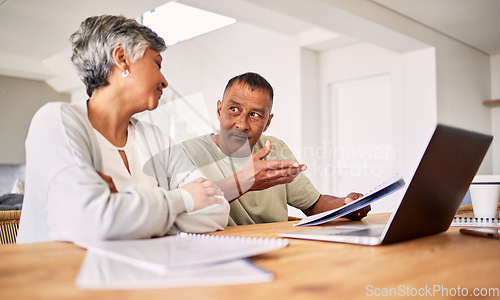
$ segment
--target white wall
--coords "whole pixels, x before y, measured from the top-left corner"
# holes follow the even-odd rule
[[[415,157],[419,156],[425,142],[435,125],[436,121],[436,103],[434,65],[435,67],[434,53],[432,49],[421,50],[404,54],[397,53],[366,43],[356,45],[322,53],[320,61],[322,95],[323,103],[328,97],[327,92],[328,84],[361,78],[366,78],[386,74],[390,76],[392,85],[393,122],[394,126],[393,133],[396,146],[396,160],[395,167],[401,172],[412,169]],[[328,121],[329,116],[323,116],[324,123]],[[362,122],[353,116],[353,122]],[[328,128],[327,122],[321,127]],[[324,136],[329,135],[326,131]]]
[[[314,122],[303,123],[306,132],[320,132],[320,138],[319,147],[323,147],[325,151],[334,146],[328,138],[331,134],[331,118],[328,114],[328,92],[330,84],[382,75],[387,75],[391,78],[392,96],[392,122],[394,126],[392,134],[395,148],[394,168],[393,172],[397,172],[410,179],[416,165],[436,124],[435,52],[432,48],[401,54],[366,43],[362,43],[350,46],[322,52],[319,56],[319,73],[320,105],[309,107],[315,110],[314,115],[318,116]],[[309,176],[323,193],[337,194],[332,185],[332,179],[327,176]],[[359,185],[373,187],[386,178],[360,178]],[[315,158],[305,157],[314,166],[332,163],[320,157]],[[390,211],[396,200],[385,204],[378,211]],[[357,119],[354,111],[352,122],[364,122]],[[367,192],[362,189],[358,192]],[[377,211],[376,205],[373,211]]]
[[[301,157],[301,162],[306,164],[309,168],[306,173],[312,182],[316,184],[317,188],[321,189],[322,176],[315,175],[314,169],[320,161],[315,157],[308,155],[309,151],[303,151],[307,148],[317,149],[322,146],[322,132],[320,129],[320,121],[319,117],[321,109],[320,92],[319,53],[314,51],[302,48],[301,51],[301,67],[300,71],[302,92],[301,97],[301,107],[303,124],[301,129],[302,143],[301,148],[295,151],[296,156]]]
[[[401,76],[402,100],[404,104],[402,107],[403,114],[399,116],[404,125],[397,133],[403,137],[402,148],[403,146],[403,154],[400,166],[404,172],[411,172],[415,169],[422,154],[438,120],[437,105],[436,61],[435,48],[427,48],[429,49],[419,50],[402,54],[402,72]]]
[[[219,128],[216,116],[216,102],[221,98],[228,80],[235,75],[250,71],[258,73],[265,77],[273,86],[275,95],[273,109],[274,117],[271,125],[265,134],[277,136],[286,142],[291,148],[300,149],[301,143],[300,133],[302,124],[301,109],[300,60],[300,49],[297,42],[294,38],[242,22],[238,23],[185,42],[172,46],[164,53],[163,72],[172,85],[174,85],[185,95],[203,92],[207,106],[207,110],[215,127]]]
[[[307,164],[308,168],[305,172],[311,181],[320,192],[322,191],[321,186],[322,176],[314,171],[320,161],[315,157],[306,154],[305,148],[314,149],[318,149],[321,145],[321,132],[319,129],[319,125],[318,111],[321,105],[320,96],[319,54],[317,52],[303,48],[301,48],[300,68],[301,92],[301,113],[302,123],[300,132],[302,143],[299,148],[293,149],[295,155],[301,163]],[[304,214],[299,210],[289,206],[289,216],[304,217]]]
[[[361,18],[365,21],[370,22],[382,27],[397,34],[391,35],[383,30],[372,32],[368,30],[353,32],[359,39],[370,40],[373,44],[384,45],[401,53],[408,52],[399,50],[396,46],[400,43],[406,42],[397,35],[402,35],[408,39],[412,39],[436,49],[437,116],[439,122],[485,133],[491,133],[491,118],[489,110],[482,105],[482,101],[490,98],[491,88],[489,55],[451,38],[387,8],[369,0],[350,1],[338,0],[315,0],[327,4],[322,6],[323,11],[329,10],[329,5],[334,12],[340,9],[346,14],[354,18]],[[491,148],[478,172],[479,174],[487,174],[492,172],[492,156]],[[336,27],[337,31],[342,32],[342,24]],[[405,45],[413,47],[420,47],[409,43]],[[332,29],[334,29],[335,22],[331,22]],[[496,135],[497,140],[500,136]]]
[[[485,133],[492,133],[491,128],[491,116],[490,109],[481,104],[483,101],[489,99],[491,95],[490,64],[489,56],[457,41],[445,36],[437,37],[437,64],[438,108],[438,121],[442,123],[464,128]],[[492,149],[491,147],[478,172],[480,174],[488,174],[492,173]]]
[[[493,141],[493,147],[492,151],[493,157],[493,174],[500,174],[500,107],[494,107],[489,110],[491,110],[492,134],[496,137]],[[491,80],[491,100],[500,99],[500,55],[490,56]]]
[[[85,101],[89,99],[89,96],[87,95],[85,87],[84,87],[80,89],[77,89],[71,92],[71,102],[78,102]]]
[[[35,113],[40,107],[49,102],[56,101],[69,102],[70,96],[67,94],[58,93],[43,81],[0,76],[0,137],[1,141],[0,154],[0,164],[25,164],[25,149],[24,144],[32,118]]]
[[[500,55],[495,55],[490,57],[491,79],[491,99],[500,99]]]

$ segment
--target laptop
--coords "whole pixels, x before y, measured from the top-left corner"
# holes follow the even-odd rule
[[[398,208],[386,225],[361,224],[357,225],[344,225],[279,234],[280,237],[338,242],[367,245],[375,245],[388,244],[436,234],[446,231],[449,227],[492,141],[492,136],[438,124]]]

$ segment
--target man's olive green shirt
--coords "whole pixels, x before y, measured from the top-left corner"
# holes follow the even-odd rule
[[[241,225],[272,222],[288,221],[288,215],[287,204],[302,210],[311,207],[319,199],[320,194],[302,171],[291,183],[278,185],[264,190],[248,192],[231,202],[229,225]],[[241,170],[249,158],[228,157],[223,153],[212,138],[213,134],[209,134],[185,141],[181,145],[192,161],[196,165],[206,178],[214,182],[219,181],[232,175]],[[262,136],[253,149],[253,153],[259,151],[265,144],[268,139],[272,144],[271,152],[262,160],[296,160],[293,154],[283,141],[271,136]]]

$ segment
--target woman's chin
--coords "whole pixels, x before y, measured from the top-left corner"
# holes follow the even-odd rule
[[[159,106],[159,102],[157,101],[153,103],[145,110],[152,111],[154,110]]]

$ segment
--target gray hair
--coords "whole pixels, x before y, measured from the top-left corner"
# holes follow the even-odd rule
[[[115,63],[112,56],[113,50],[120,44],[125,50],[133,63],[144,55],[145,50],[149,47],[158,52],[163,52],[166,48],[164,40],[146,26],[139,24],[136,20],[127,18],[121,16],[103,15],[88,18],[82,22],[78,30],[72,34],[70,39],[73,47],[72,61],[86,87],[89,98],[94,90],[109,84],[107,79]]]

